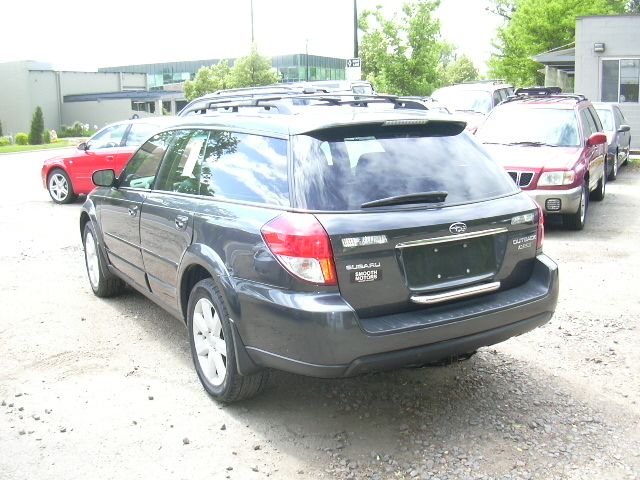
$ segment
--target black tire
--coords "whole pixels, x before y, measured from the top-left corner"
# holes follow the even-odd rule
[[[265,386],[268,380],[268,370],[247,376],[240,375],[237,370],[235,355],[235,347],[228,314],[223,302],[219,291],[212,279],[208,278],[197,283],[190,293],[187,310],[187,321],[192,358],[197,375],[206,392],[216,400],[227,403],[236,402],[250,398],[258,394]],[[222,383],[218,385],[212,383],[204,372],[196,348],[194,324],[194,314],[196,306],[201,299],[206,299],[211,302],[220,321],[222,329],[221,337],[225,343],[226,354],[225,363],[226,371]]]
[[[603,175],[598,182],[596,188],[590,195],[591,199],[595,201],[600,201],[604,200],[606,192],[607,175],[606,174],[606,166]]]
[[[608,181],[615,181],[617,177],[618,169],[619,151],[617,148],[615,154],[613,158],[613,162],[611,170],[607,178]]]
[[[64,170],[57,168],[50,172],[47,178],[47,189],[53,201],[59,204],[66,204],[74,202],[78,196],[74,193],[73,186],[69,177]],[[61,185],[66,183],[66,193],[57,189],[57,185]]]
[[[627,151],[627,154],[624,161],[621,165],[627,165],[630,155],[631,147],[630,149],[631,142],[631,138],[629,138],[629,147]]]
[[[582,186],[581,200],[576,213],[563,215],[564,226],[571,230],[578,231],[583,229],[585,225],[586,221],[586,217],[588,209],[588,203],[589,196],[587,193],[588,189],[586,181],[585,181]]]
[[[108,269],[104,258],[97,243],[95,230],[90,220],[85,225],[83,235],[83,240],[85,263],[90,285],[95,295],[103,298],[116,296],[124,290],[125,284],[122,280],[111,273]],[[91,256],[92,248],[98,260],[88,258]],[[91,268],[90,263],[93,265]]]

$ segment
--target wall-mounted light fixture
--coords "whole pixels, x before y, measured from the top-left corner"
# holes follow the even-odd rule
[[[594,52],[597,53],[603,53],[605,50],[605,43],[601,42],[598,42],[594,43]]]

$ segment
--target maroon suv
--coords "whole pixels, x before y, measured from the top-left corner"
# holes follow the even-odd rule
[[[535,89],[517,89],[515,95],[492,110],[484,124],[478,129],[477,137],[486,147],[495,160],[502,164],[516,183],[536,200],[546,215],[562,215],[566,227],[575,230],[584,228],[589,198],[600,201],[604,198],[606,185],[605,162],[607,149],[606,140],[599,118],[592,105],[583,95],[561,94],[558,90],[550,88]]]

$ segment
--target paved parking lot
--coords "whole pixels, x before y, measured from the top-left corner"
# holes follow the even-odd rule
[[[544,249],[561,264],[561,293],[557,314],[547,326],[492,348],[483,349],[469,361],[450,366],[397,371],[344,380],[320,380],[275,372],[265,393],[240,405],[222,406],[209,399],[198,382],[190,358],[186,328],[134,291],[109,301],[93,297],[86,277],[78,224],[79,204],[54,206],[39,181],[41,161],[53,152],[0,156],[3,177],[0,200],[0,479],[152,478],[219,479],[411,478],[448,479],[631,479],[640,478],[640,218],[640,167],[624,167],[602,203],[591,203],[584,232],[567,232],[553,225],[548,230]]]

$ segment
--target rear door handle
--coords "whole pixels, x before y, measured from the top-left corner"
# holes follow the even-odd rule
[[[114,157],[115,156],[107,156],[106,159],[108,161],[113,161]]]
[[[128,214],[133,217],[137,216],[137,215],[139,208],[138,206],[132,206],[128,208]]]
[[[175,227],[179,230],[183,230],[186,228],[189,218],[189,216],[185,215],[177,215],[175,219]]]

